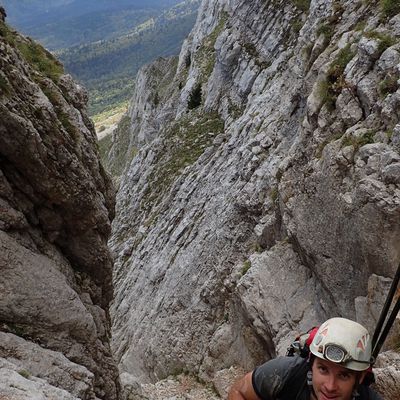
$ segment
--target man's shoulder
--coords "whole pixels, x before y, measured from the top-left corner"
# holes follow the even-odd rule
[[[301,388],[306,380],[306,378],[308,367],[307,359],[298,356],[290,357],[279,357],[268,361],[254,370],[253,373],[253,387],[260,398],[265,399],[276,398],[278,393],[284,393],[287,388]]]
[[[307,359],[297,356],[292,357],[286,356],[281,356],[283,357],[278,357],[270,360],[261,365],[262,366],[257,367],[255,371],[262,370],[268,371],[281,372],[285,375],[290,372],[300,369],[306,369],[308,364]]]

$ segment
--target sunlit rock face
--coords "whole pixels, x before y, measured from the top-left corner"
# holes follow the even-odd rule
[[[294,1],[204,1],[193,31],[184,44],[177,65],[165,58],[138,74],[137,89],[130,107],[131,129],[125,137],[129,146],[135,146],[135,157],[127,156],[117,199],[117,214],[110,243],[116,257],[114,276],[115,294],[111,310],[113,321],[113,348],[126,382],[153,382],[185,370],[210,381],[232,366],[248,369],[276,354],[283,354],[292,337],[334,315],[363,320],[373,329],[385,296],[377,296],[373,302],[367,285],[373,273],[380,282],[392,278],[400,258],[400,95],[398,80],[400,76],[400,16],[361,1],[311,1],[309,5]],[[399,398],[393,390],[387,398]]]
[[[85,111],[87,98],[85,91],[63,72],[62,66],[39,45],[17,33],[0,20],[0,280],[0,398],[117,399],[119,385],[117,369],[111,355],[109,344],[110,327],[108,313],[108,305],[113,296],[112,279],[112,262],[107,244],[114,212],[114,188],[99,162],[94,129]]]

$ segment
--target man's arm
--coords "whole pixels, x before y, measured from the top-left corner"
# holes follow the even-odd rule
[[[228,400],[260,400],[253,388],[252,379],[252,371],[233,384],[228,394]]]

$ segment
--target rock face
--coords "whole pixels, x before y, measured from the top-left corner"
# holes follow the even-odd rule
[[[0,397],[9,398],[116,399],[118,394],[118,373],[109,348],[110,327],[108,313],[108,305],[113,296],[112,277],[112,262],[107,243],[114,211],[114,191],[110,181],[99,162],[94,129],[86,114],[86,92],[63,73],[62,66],[38,44],[18,34],[0,20],[0,298]]]
[[[220,372],[236,365],[248,370],[267,358],[283,353],[293,336],[334,315],[363,320],[373,327],[384,297],[369,294],[367,284],[373,274],[380,282],[392,278],[400,258],[400,89],[400,16],[384,9],[374,2],[313,0],[309,3],[285,0],[204,0],[193,32],[183,46],[175,73],[166,89],[164,72],[173,61],[161,60],[141,72],[130,111],[131,127],[125,133],[126,146],[136,146],[137,155],[126,160],[117,198],[117,215],[110,244],[115,254],[115,297],[112,305],[113,347],[126,382],[151,382],[185,371],[213,381]],[[391,391],[386,399],[399,399],[399,392]],[[115,135],[114,150],[119,145]]]

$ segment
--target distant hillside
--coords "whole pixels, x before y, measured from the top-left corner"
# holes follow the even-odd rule
[[[8,22],[15,26],[26,34],[38,40],[49,49],[53,50],[110,38],[120,35],[149,18],[157,16],[164,10],[177,4],[181,0],[87,0],[83,2],[78,0],[17,0],[0,0],[0,4],[5,6],[8,17]]]
[[[178,54],[183,41],[187,36],[194,25],[199,4],[198,0],[185,1],[165,12],[157,18],[151,18],[136,27],[129,32],[116,38],[96,42],[85,45],[76,46],[57,52],[58,56],[72,75],[84,83],[90,93],[90,114],[96,114],[129,98],[132,92],[134,77],[141,66],[152,61],[158,57]]]
[[[0,0],[0,4],[6,8],[8,22],[38,41],[58,56],[65,65],[67,71],[87,87],[90,95],[89,112],[93,115],[114,107],[130,98],[136,73],[141,66],[152,61],[158,57],[178,54],[183,41],[194,25],[200,0],[87,0],[83,1],[73,0]]]

